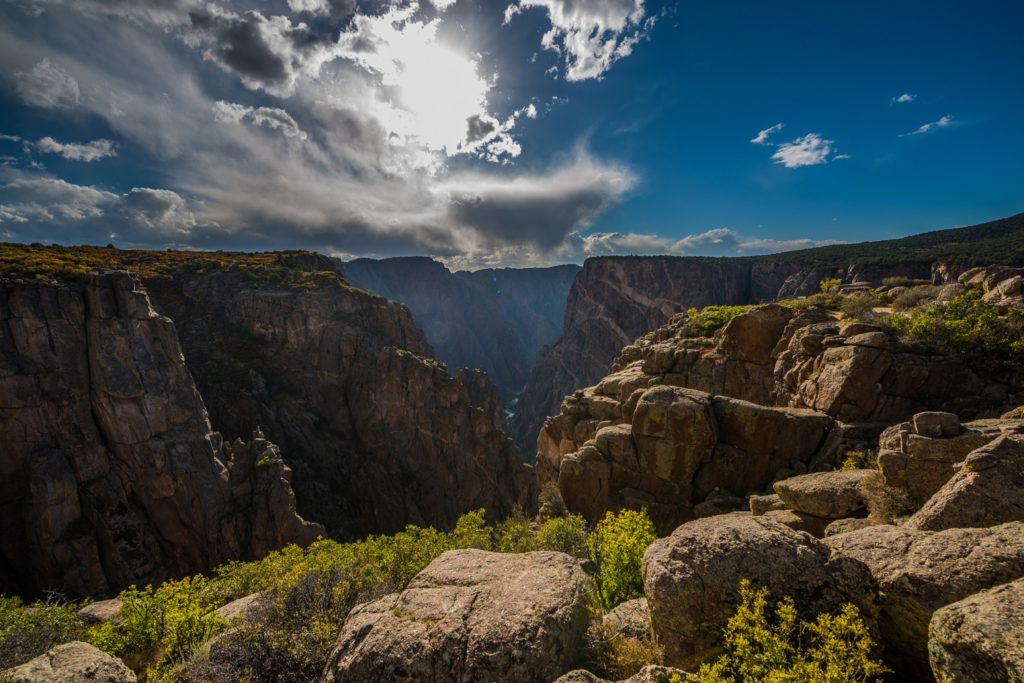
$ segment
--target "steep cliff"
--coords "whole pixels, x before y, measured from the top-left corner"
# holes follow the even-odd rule
[[[0,284],[0,592],[30,594],[52,588],[76,595],[97,595],[134,583],[144,583],[206,569],[230,559],[259,557],[287,542],[309,542],[320,529],[297,517],[289,473],[276,447],[256,432],[245,442],[225,443],[211,428],[203,402],[186,367],[173,322],[155,313],[145,292],[124,272],[90,276],[77,283],[39,283],[9,278]]]
[[[517,505],[531,507],[533,479],[503,428],[486,391],[473,382],[473,392],[432,357],[432,350],[404,306],[353,288],[329,270],[318,273],[311,284],[279,284],[243,269],[220,268],[200,271],[177,270],[170,276],[157,275],[146,280],[157,308],[178,322],[182,346],[214,423],[229,438],[242,435],[256,423],[278,445],[292,470],[300,513],[324,525],[331,534],[342,537],[394,531],[410,523],[450,526],[465,511],[481,507],[497,518],[507,514]],[[311,272],[332,266],[326,261],[301,265]]]
[[[506,402],[513,398],[523,387],[542,347],[553,342],[560,335],[567,293],[579,267],[572,265],[545,268],[488,270],[451,273],[443,264],[425,257],[378,259],[357,259],[343,264],[345,277],[357,286],[408,306],[415,322],[423,331],[439,358],[451,368],[469,367],[485,370]]]
[[[751,304],[809,294],[817,290],[822,279],[839,278],[845,283],[862,282],[878,285],[887,277],[929,280],[937,284],[951,282],[971,266],[1024,263],[1024,213],[982,225],[931,232],[895,240],[831,246],[759,257],[713,259],[681,257],[609,257],[588,259],[569,293],[561,339],[542,353],[521,395],[512,426],[514,437],[526,459],[533,459],[537,434],[546,416],[555,414],[563,397],[580,388],[594,383],[607,373],[618,351],[633,339],[667,322],[673,314],[695,307],[717,304]]]

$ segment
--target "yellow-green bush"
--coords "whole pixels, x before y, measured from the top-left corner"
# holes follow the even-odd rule
[[[54,600],[24,605],[18,597],[0,597],[0,670],[19,665],[42,654],[54,646],[80,637],[84,629],[74,605]]]
[[[702,337],[711,336],[714,332],[728,324],[732,319],[741,314],[749,311],[757,307],[752,305],[737,305],[733,306],[719,305],[711,305],[701,309],[691,308],[686,311],[687,319],[683,326],[687,336]]]
[[[851,604],[845,605],[838,614],[820,614],[814,622],[800,622],[791,598],[785,597],[776,604],[773,620],[768,613],[768,592],[766,588],[753,589],[746,579],[740,584],[740,604],[724,630],[724,652],[714,663],[702,665],[699,678],[704,683],[840,683],[873,681],[888,670],[873,657],[874,643],[856,607]],[[682,682],[677,675],[672,683]]]
[[[166,582],[157,588],[150,586],[140,589],[133,586],[119,594],[122,605],[117,621],[103,623],[87,630],[86,640],[102,650],[119,657],[139,672],[147,671],[151,679],[157,680],[171,669],[190,659],[197,649],[224,626],[224,621],[212,612],[218,606],[210,602],[205,591],[207,581],[202,575]]]
[[[647,548],[656,538],[655,528],[645,511],[623,510],[616,513],[608,512],[587,539],[591,558],[596,563],[598,570],[596,577],[599,601],[605,609],[610,609],[622,602],[643,595],[642,560]]]

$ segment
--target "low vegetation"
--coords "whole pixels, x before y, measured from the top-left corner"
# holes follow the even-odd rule
[[[734,306],[720,305],[714,305],[701,308],[689,308],[686,313],[687,319],[683,326],[686,335],[693,337],[709,337],[736,317],[757,307],[753,305],[738,305]]]
[[[68,247],[55,245],[0,243],[0,272],[10,276],[41,281],[74,281],[82,278],[91,271],[117,269],[129,271],[147,280],[169,277],[177,273],[194,274],[236,272],[248,282],[298,289],[308,289],[326,285],[349,286],[332,270],[325,269],[324,258],[308,252],[227,252],[131,250],[111,247],[82,246]]]
[[[412,525],[397,534],[374,536],[347,544],[323,539],[304,549],[292,544],[255,562],[231,562],[216,569],[211,576],[188,577],[157,586],[129,587],[118,596],[124,605],[116,620],[86,628],[77,612],[81,605],[53,601],[24,605],[16,598],[0,599],[0,668],[16,666],[60,643],[80,638],[122,659],[146,681],[274,681],[311,680],[320,674],[347,613],[357,604],[402,589],[419,571],[447,549],[475,548],[505,552],[556,550],[593,562],[596,583],[595,608],[606,609],[642,593],[640,567],[644,551],[655,538],[654,527],[645,512],[627,511],[609,514],[593,529],[578,515],[531,519],[520,512],[493,526],[486,524],[482,509],[462,516],[451,533]],[[222,605],[257,592],[260,598],[245,618],[230,624],[213,612]]]
[[[724,631],[724,651],[717,660],[700,668],[700,680],[704,683],[837,683],[875,681],[888,670],[872,656],[876,646],[856,607],[851,604],[845,605],[838,614],[819,614],[814,622],[799,621],[793,601],[786,596],[776,604],[773,616],[768,614],[768,592],[766,588],[755,589],[745,579],[740,586],[740,603],[735,614],[731,617]],[[682,683],[680,676],[673,676],[673,683]]]

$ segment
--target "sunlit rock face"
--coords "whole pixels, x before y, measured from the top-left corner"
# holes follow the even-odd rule
[[[576,390],[596,383],[607,374],[621,349],[640,336],[667,323],[672,316],[695,306],[752,304],[816,293],[823,279],[838,277],[845,281],[881,283],[883,278],[891,276],[931,279],[941,283],[955,278],[961,271],[920,261],[870,266],[786,258],[773,262],[772,257],[715,259],[675,257],[604,257],[588,259],[570,289],[561,339],[541,355],[522,394],[513,424],[514,435],[523,453],[532,453],[544,419],[557,413],[562,398]],[[756,400],[741,394],[729,394]]]

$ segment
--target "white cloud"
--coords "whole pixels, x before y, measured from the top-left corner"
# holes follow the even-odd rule
[[[785,124],[778,123],[766,129],[760,130],[756,136],[749,141],[753,144],[762,145],[768,144],[768,138],[774,134],[782,130]]]
[[[252,107],[218,100],[213,107],[214,117],[218,122],[238,124],[245,120],[255,125],[279,131],[287,137],[303,140],[307,139],[307,135],[289,113],[283,109],[270,107]]]
[[[826,139],[815,133],[810,133],[790,142],[780,144],[772,157],[775,163],[780,164],[788,168],[796,168],[805,166],[825,164],[836,157],[832,157],[834,141]]]
[[[951,127],[957,123],[951,115],[945,115],[935,121],[924,124],[915,130],[909,133],[901,135],[901,137],[925,134],[941,128]]]
[[[900,95],[892,98],[892,102],[903,104],[913,102],[917,98],[917,94],[904,93]]]
[[[655,17],[647,17],[643,0],[519,0],[507,6],[504,20],[507,24],[516,15],[529,7],[546,9],[552,28],[542,36],[541,44],[546,49],[563,56],[565,63],[565,76],[567,81],[578,81],[601,78],[616,61],[631,54],[633,47],[649,34],[656,21]]]
[[[75,161],[90,162],[117,155],[116,147],[111,140],[100,139],[85,143],[61,143],[50,137],[44,137],[35,144],[36,149],[44,153],[56,154],[66,159]]]
[[[44,58],[27,71],[16,73],[16,91],[27,104],[43,108],[70,108],[78,104],[80,96],[79,83],[63,67]]]

